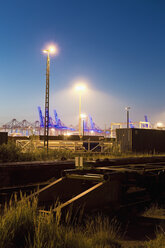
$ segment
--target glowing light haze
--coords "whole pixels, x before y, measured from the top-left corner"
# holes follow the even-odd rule
[[[0,51],[0,126],[14,118],[20,121],[24,119],[31,121],[39,120],[37,107],[41,106],[44,112],[45,83],[46,71],[46,57],[42,52],[50,44],[57,44],[58,53],[50,57],[50,113],[53,117],[53,109],[56,109],[60,117],[65,124],[78,124],[78,96],[73,89],[77,79],[83,78],[87,88],[82,96],[82,113],[90,114],[97,125],[104,128],[105,124],[109,127],[111,122],[127,121],[125,107],[130,106],[130,117],[132,121],[144,121],[144,115],[148,115],[148,119],[152,122],[165,122],[165,35],[164,29],[165,25],[165,1],[157,0],[146,1],[142,0],[68,0],[57,1],[53,0],[33,0],[25,1],[19,0],[13,1],[7,0],[1,2],[0,15],[0,28],[1,32]]]

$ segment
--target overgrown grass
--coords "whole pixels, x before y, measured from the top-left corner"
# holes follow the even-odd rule
[[[69,215],[64,219],[61,220],[60,213],[55,217],[52,210],[49,214],[44,214],[37,210],[37,199],[35,198],[31,202],[29,198],[21,197],[21,201],[17,201],[16,195],[14,200],[10,202],[8,206],[6,205],[2,212],[1,209],[0,218],[0,247],[3,248],[122,248],[121,232],[120,225],[115,218],[110,220],[110,219],[101,215],[98,215],[94,217],[90,217],[83,222],[83,225],[77,222],[73,222]],[[165,233],[163,229],[159,227],[155,240],[150,240],[138,246],[132,246],[139,248],[165,248]]]
[[[165,219],[165,209],[162,207],[158,206],[158,204],[154,204],[152,205],[148,208],[147,208],[143,214],[143,216],[148,217],[155,217],[159,216],[159,218],[161,218]]]
[[[55,218],[52,211],[50,214],[46,215],[37,211],[37,199],[35,199],[31,202],[22,197],[21,201],[17,202],[16,198],[14,202],[10,202],[9,207],[6,206],[3,212],[0,217],[0,247],[5,248],[65,248],[111,248],[122,248],[118,241],[120,232],[118,223],[114,220],[110,221],[106,218],[102,218],[101,216],[98,216],[85,222],[85,224],[81,226],[77,223],[73,224],[67,217],[65,221],[61,221],[59,217]]]
[[[156,238],[154,240],[150,240],[144,243],[140,248],[165,248],[165,230],[160,224],[157,228],[156,234]],[[165,209],[163,207],[159,207],[158,204],[154,204],[147,208],[143,214],[143,216],[151,218],[159,218],[161,221],[161,219],[165,219]]]
[[[21,202],[17,203],[17,200],[16,195],[14,201],[10,201],[9,206],[6,205],[2,213],[1,211],[0,220],[0,247],[1,247],[7,248],[24,247],[27,242],[26,239],[29,238],[33,239],[35,225],[34,225],[36,217],[36,214],[37,202],[35,198],[32,203],[30,201],[26,201],[22,198]]]
[[[165,233],[163,229],[162,228],[158,228],[160,229],[158,230],[156,235],[156,239],[145,242],[144,245],[143,245],[140,247],[138,248],[164,248],[165,246]]]
[[[36,148],[35,144],[36,140],[32,137],[30,140],[30,142],[26,151],[22,148],[16,145],[15,141],[10,141],[6,144],[4,144],[0,145],[0,162],[9,162],[30,161],[41,161],[54,160],[59,159],[57,160],[73,159],[77,156],[82,156],[85,160],[89,161],[98,160],[108,159],[119,158],[138,157],[141,157],[154,156],[150,154],[141,154],[125,153],[121,153],[118,145],[115,142],[113,145],[109,150],[109,151],[103,154],[99,153],[89,152],[75,152],[70,150],[64,149],[51,149],[47,152],[48,151],[44,148]]]
[[[6,144],[2,144],[0,147],[0,162],[10,162],[29,161],[39,161],[60,159],[67,159],[74,158],[74,156],[72,152],[67,150],[50,150],[50,148],[47,154],[47,150],[44,148],[37,149],[34,146],[32,141],[31,143],[28,150],[25,152],[13,142],[11,141],[10,141]]]
[[[59,159],[57,160],[66,159],[74,159],[76,155],[77,156],[81,156],[86,160],[92,160],[108,158],[121,157],[122,155],[118,147],[114,145],[111,150],[104,155],[102,155],[98,153],[96,154],[92,152],[88,152],[80,153],[65,149],[49,149],[48,153],[46,148],[36,148],[34,144],[35,144],[33,137],[27,147],[26,150],[25,150],[19,146],[18,147],[14,141],[10,141],[6,144],[4,144],[0,145],[0,162],[7,162],[28,161],[41,161],[52,160]],[[125,156],[124,153],[123,156]]]
[[[13,161],[18,161],[20,158],[21,150],[20,148],[16,146],[14,142],[8,142],[8,144],[4,144],[0,145],[0,161],[4,162]]]

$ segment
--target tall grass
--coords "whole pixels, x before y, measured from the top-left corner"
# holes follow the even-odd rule
[[[2,212],[1,209],[0,218],[0,247],[3,248],[122,248],[121,231],[119,223],[117,222],[115,218],[111,220],[105,217],[100,215],[86,219],[82,226],[79,222],[73,223],[69,216],[64,219],[60,219],[60,213],[55,217],[52,211],[50,209],[50,214],[44,214],[43,212],[39,212],[37,208],[37,200],[35,197],[31,202],[28,198],[21,196],[21,201],[17,201],[16,195],[14,200],[10,202],[8,206],[6,205]],[[165,234],[162,228],[157,231],[156,239],[145,242],[141,245],[132,247],[145,248],[165,248]]]
[[[61,218],[55,218],[52,211],[50,211],[50,214],[45,214],[37,211],[37,199],[33,199],[33,201],[28,200],[22,196],[21,201],[17,202],[16,198],[14,202],[10,202],[9,206],[6,206],[3,212],[1,212],[0,219],[0,247],[3,248],[61,248],[91,248],[89,247],[98,248],[120,248],[121,246],[118,241],[119,237],[119,227],[116,221],[109,221],[109,220],[100,216],[94,218],[86,221],[84,225],[74,224],[67,217],[64,222],[59,219]]]
[[[164,218],[165,220],[165,209],[162,207],[158,206],[158,204],[153,204],[148,208],[147,208],[143,214],[143,216],[148,217],[155,217],[159,216],[159,218]]]
[[[156,239],[145,242],[143,246],[140,248],[165,248],[165,233],[163,229],[162,228],[158,228],[160,229],[158,230],[156,235]]]
[[[37,202],[35,198],[32,203],[29,201],[25,201],[22,196],[22,201],[18,203],[17,200],[16,195],[14,201],[10,201],[9,206],[5,205],[5,207],[2,213],[2,209],[1,211],[0,220],[0,247],[7,248],[23,247],[25,246],[27,237],[29,237],[33,238],[35,225],[34,227],[36,215]]]
[[[160,220],[160,224],[157,228],[156,235],[156,239],[152,240],[150,240],[144,243],[144,245],[140,248],[165,248],[165,227],[162,226]],[[156,218],[158,217],[161,221],[161,219],[165,219],[165,209],[163,207],[159,207],[158,204],[154,204],[147,208],[143,214],[143,216],[151,218]]]
[[[77,156],[82,156],[86,161],[95,160],[109,159],[116,158],[133,157],[150,156],[152,155],[147,154],[143,154],[123,153],[120,151],[120,147],[115,143],[113,145],[107,152],[103,154],[99,153],[89,152],[83,152],[83,153],[71,151],[72,150],[63,149],[57,150],[59,149],[51,149],[47,152],[48,151],[44,148],[37,148],[35,145],[34,138],[30,138],[30,143],[27,148],[26,151],[20,147],[16,145],[14,141],[10,141],[6,144],[4,144],[0,145],[0,162],[7,162],[28,161],[41,161],[52,160],[59,159],[57,160],[73,159]]]
[[[45,148],[41,148],[39,149],[34,147],[33,142],[33,140],[31,143],[29,147],[26,152],[25,152],[12,141],[10,141],[6,144],[4,144],[0,145],[0,162],[8,162],[27,161],[35,161],[48,160],[63,159],[67,159],[74,158],[74,156],[72,152],[67,150],[50,150],[50,148],[47,154],[47,150]]]

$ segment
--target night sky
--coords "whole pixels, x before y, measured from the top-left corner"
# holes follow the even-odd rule
[[[53,42],[58,45],[59,49],[58,55],[51,57],[50,72],[50,113],[53,117],[53,109],[57,110],[62,121],[67,125],[78,123],[78,97],[73,89],[75,83],[81,80],[86,82],[88,89],[82,97],[82,112],[91,115],[98,126],[103,128],[105,124],[109,127],[111,122],[126,121],[125,106],[131,106],[130,115],[132,121],[143,121],[146,114],[151,122],[165,121],[165,1],[157,0],[74,0],[25,0],[1,0],[0,10],[0,125],[4,124],[14,118],[20,121],[24,119],[33,122],[39,119],[37,107],[40,106],[44,110],[46,62],[46,56],[42,52],[46,45]]]

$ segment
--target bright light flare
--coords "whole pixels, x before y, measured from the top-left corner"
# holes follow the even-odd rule
[[[71,136],[71,133],[67,132],[68,133],[64,133],[64,136]]]
[[[49,49],[50,53],[54,54],[55,53],[57,52],[57,48],[54,46],[50,46]]]
[[[82,119],[88,118],[87,117],[87,115],[82,113],[81,115],[80,115]]]
[[[159,128],[162,128],[163,127],[163,123],[162,122],[159,122],[155,125]]]
[[[57,54],[58,52],[58,47],[55,45],[51,45],[47,46],[47,49],[44,49],[43,52],[44,53]]]
[[[78,92],[84,92],[86,89],[86,85],[84,84],[78,84],[75,86],[75,90]]]

